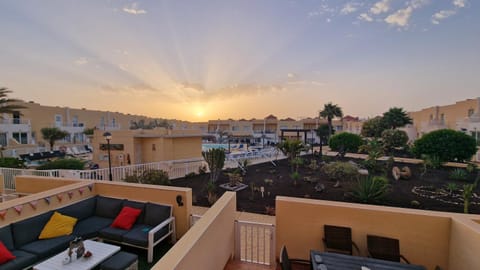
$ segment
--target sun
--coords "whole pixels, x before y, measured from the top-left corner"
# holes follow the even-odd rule
[[[202,110],[197,110],[195,114],[198,118],[200,118],[204,116],[204,111]]]

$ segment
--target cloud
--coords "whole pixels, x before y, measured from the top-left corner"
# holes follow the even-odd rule
[[[305,85],[320,86],[324,86],[325,84],[326,83],[315,81],[300,80],[296,81],[291,81],[286,84],[293,85]]]
[[[336,11],[335,8],[330,7],[329,5],[324,3],[325,4],[321,4],[319,8],[315,10],[308,12],[308,18],[310,18],[325,15],[334,15]]]
[[[387,12],[390,10],[390,4],[391,0],[381,0],[383,1],[376,2],[370,9],[370,11],[371,13],[376,15]]]
[[[125,95],[136,95],[143,96],[150,95],[156,93],[161,93],[161,91],[149,85],[141,83],[137,84],[134,84],[125,86],[121,86],[105,85],[100,86],[101,92],[104,94]]]
[[[397,10],[395,13],[391,14],[385,18],[385,22],[391,25],[395,25],[400,27],[404,27],[407,26],[413,10],[413,6],[409,6],[406,8]]]
[[[429,4],[430,0],[412,0],[408,2],[407,1],[407,5],[413,8],[414,9],[420,8],[428,4]]]
[[[433,15],[431,20],[433,24],[439,24],[441,20],[443,20],[451,16],[456,14],[456,11],[454,10],[441,10]]]
[[[359,15],[358,18],[359,19],[364,21],[371,22],[373,21],[373,18],[366,13],[363,13]]]
[[[361,4],[354,2],[348,2],[350,3],[346,3],[340,11],[341,14],[346,15],[354,12],[357,11],[359,5]]]
[[[129,6],[127,6],[123,7],[123,11],[130,14],[135,15],[139,15],[148,13],[147,12],[147,11],[143,9],[139,9],[138,7],[138,3],[134,2],[136,3],[133,3]]]
[[[81,57],[79,58],[73,61],[75,62],[72,62],[76,65],[84,65],[88,63],[89,62],[87,58],[83,57]]]
[[[454,0],[453,3],[454,6],[461,8],[465,7],[467,0]]]

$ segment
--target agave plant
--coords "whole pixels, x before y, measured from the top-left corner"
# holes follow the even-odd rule
[[[359,202],[364,203],[377,203],[383,200],[385,196],[386,196],[390,189],[390,184],[389,186],[388,181],[385,177],[379,176],[370,176],[359,179],[357,185],[353,188],[352,193],[352,197]]]

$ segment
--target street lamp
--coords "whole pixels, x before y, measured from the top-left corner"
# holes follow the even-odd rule
[[[112,176],[111,163],[110,146],[110,141],[112,138],[112,137],[111,133],[107,131],[107,132],[104,133],[103,136],[106,140],[107,142],[108,160],[109,168],[109,181],[112,181]]]

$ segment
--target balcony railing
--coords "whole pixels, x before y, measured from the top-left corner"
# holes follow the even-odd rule
[[[0,119],[0,124],[7,125],[16,125],[21,124],[26,125],[30,125],[30,121],[29,119],[25,119],[9,118],[3,118],[5,119]]]

